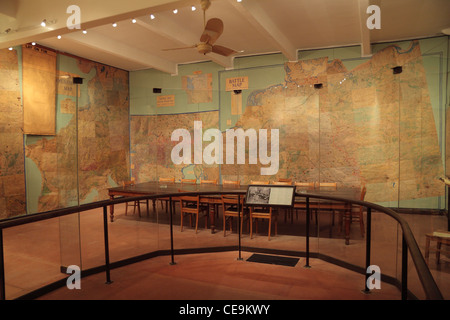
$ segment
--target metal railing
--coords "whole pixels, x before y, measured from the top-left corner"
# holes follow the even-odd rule
[[[309,266],[309,260],[311,256],[310,247],[310,199],[343,202],[353,205],[365,207],[367,213],[365,257],[366,268],[370,266],[371,260],[371,233],[372,229],[371,222],[372,211],[381,212],[395,219],[399,224],[402,231],[401,260],[401,276],[400,287],[402,300],[408,299],[408,283],[407,279],[408,271],[408,251],[409,251],[427,300],[443,300],[443,297],[419,249],[418,245],[408,224],[399,214],[392,210],[366,201],[344,199],[339,197],[320,195],[314,195],[302,192],[295,194],[297,198],[306,198],[306,266]],[[183,195],[237,195],[239,198],[245,196],[245,191],[235,191],[231,192],[192,192],[141,196],[137,197],[126,197],[113,200],[108,200],[72,207],[10,218],[0,221],[0,300],[6,300],[5,287],[5,273],[3,235],[3,229],[82,212],[94,209],[103,208],[103,215],[104,253],[105,265],[89,273],[105,272],[106,282],[111,283],[110,271],[112,267],[126,265],[137,261],[136,257],[112,265],[110,261],[109,237],[108,232],[108,206],[140,200],[152,200],[164,197],[172,203],[173,199]],[[170,250],[159,253],[165,255],[170,254],[172,264],[174,264],[175,249],[173,239],[173,206],[170,204]],[[237,248],[239,252],[239,258],[241,258],[242,245],[240,231],[239,234]],[[156,255],[142,255],[139,259],[145,259]],[[26,295],[22,298],[34,297],[32,295]],[[60,286],[65,285],[65,282],[60,281]],[[238,218],[239,225],[237,230],[240,230],[240,219]],[[369,290],[365,281],[365,290]],[[240,207],[240,198],[237,203]],[[366,281],[369,275],[365,274]],[[38,296],[43,292],[34,294]]]

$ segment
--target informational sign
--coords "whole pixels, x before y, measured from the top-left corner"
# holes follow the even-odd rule
[[[246,201],[246,205],[271,206],[277,207],[279,206],[288,207],[292,207],[294,203],[295,186],[277,185],[250,185],[247,190]]]
[[[247,75],[246,77],[241,77],[227,78],[226,81],[226,91],[240,90],[247,89],[248,89],[248,84],[249,84]]]
[[[157,107],[168,107],[175,106],[175,95],[166,95],[162,96],[157,96]]]

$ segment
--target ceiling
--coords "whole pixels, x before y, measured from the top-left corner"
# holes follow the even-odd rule
[[[152,68],[177,75],[177,65],[211,60],[227,69],[232,69],[235,57],[281,52],[288,61],[296,61],[299,51],[312,49],[359,45],[363,56],[371,56],[371,43],[386,42],[442,35],[444,29],[450,28],[450,0],[241,0],[212,0],[210,8],[206,12],[206,20],[219,17],[224,23],[224,32],[215,43],[239,51],[234,56],[226,57],[213,53],[202,55],[194,48],[170,51],[162,49],[190,46],[199,43],[204,27],[203,12],[200,6],[200,0],[81,0],[77,1],[55,0],[0,0],[0,49],[32,42],[64,52],[131,71]],[[380,8],[381,29],[368,30],[366,22],[373,12],[367,13],[367,8],[373,4]],[[74,12],[66,9],[75,2],[80,9],[81,29],[68,29],[67,20]],[[39,25],[44,18],[48,23],[45,28]],[[175,15],[173,9],[179,9]],[[116,21],[117,27],[111,26]],[[150,19],[152,13],[156,18]],[[197,9],[192,11],[192,5]]]

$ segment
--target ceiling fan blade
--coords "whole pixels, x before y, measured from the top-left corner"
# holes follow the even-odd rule
[[[162,51],[168,51],[177,50],[188,49],[195,48],[198,46],[196,45],[192,45],[194,46],[182,47],[176,48],[172,48],[162,49]]]
[[[232,49],[217,45],[216,45],[212,47],[212,52],[225,56],[229,56],[236,53],[238,52]]]
[[[205,29],[200,39],[201,42],[208,43],[212,46],[217,40],[223,32],[223,28],[224,28],[222,20],[221,20],[217,18],[211,18],[206,24]]]

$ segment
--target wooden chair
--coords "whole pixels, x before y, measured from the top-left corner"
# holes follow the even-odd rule
[[[275,181],[271,183],[274,185],[292,185],[292,182],[284,181]]]
[[[240,187],[240,180],[222,180],[222,185],[225,187]]]
[[[217,185],[217,180],[205,180],[201,179],[200,182],[200,184],[206,184]]]
[[[170,200],[170,198],[166,197],[162,197],[164,198],[158,198],[157,201],[159,201],[161,205],[161,209],[164,209],[163,203],[167,204],[166,205],[166,212],[168,212],[168,204]],[[175,178],[159,178],[159,183],[162,184],[174,184],[175,182]]]
[[[277,234],[277,217],[278,215],[276,211],[274,211],[272,207],[264,207],[260,208],[250,207],[250,237],[252,240],[253,232],[253,220],[255,220],[256,232],[257,234],[258,223],[257,219],[264,219],[268,220],[269,225],[268,226],[268,240],[270,240],[271,232],[271,228],[272,222],[274,222],[275,232],[275,237]]]
[[[197,182],[197,180],[195,179],[181,179],[181,184],[196,184]]]
[[[294,182],[294,184],[296,187],[307,188],[314,188],[315,186],[315,182]]]
[[[226,235],[226,223],[228,218],[229,222],[230,230],[232,233],[232,223],[233,217],[238,218],[239,215],[238,210],[238,196],[234,195],[222,195],[221,197],[223,209],[223,222],[224,238]],[[242,229],[244,218],[248,221],[248,210],[244,208],[244,196],[240,196],[240,220],[241,218],[240,231],[242,235]]]
[[[255,181],[253,180],[249,183],[252,185],[268,185],[269,183],[269,181]]]
[[[128,202],[125,203],[126,205],[125,215],[127,215],[128,209],[128,207],[132,205],[133,206],[133,213],[134,215],[137,207],[138,210],[138,214],[140,218],[141,216],[140,204],[142,204],[146,203],[147,207],[147,213],[148,211],[148,199],[147,201],[143,200],[139,201],[134,201],[133,204],[131,204]],[[122,185],[124,186],[122,187],[133,186],[135,185],[135,182],[132,180],[133,181],[123,181]]]
[[[183,216],[189,216],[190,220],[190,224],[192,227],[192,216],[196,215],[195,216],[195,232],[197,234],[199,217],[201,213],[206,211],[205,218],[205,228],[207,228],[209,214],[208,210],[204,210],[204,208],[200,204],[200,196],[199,195],[195,196],[179,196],[180,203],[181,219],[181,231],[183,231]],[[182,192],[184,191],[179,191]]]
[[[353,206],[350,210],[350,223],[355,222],[359,222],[362,238],[365,234],[365,230],[363,216],[363,206]],[[361,189],[361,193],[360,198],[361,201],[364,201],[366,193],[366,187],[364,184]],[[342,216],[345,212],[341,211],[340,218],[339,227],[341,232],[341,230],[343,221],[342,220]]]
[[[319,184],[319,188],[323,187],[328,188],[332,188],[336,189],[337,187],[337,183],[335,182],[320,182]]]

